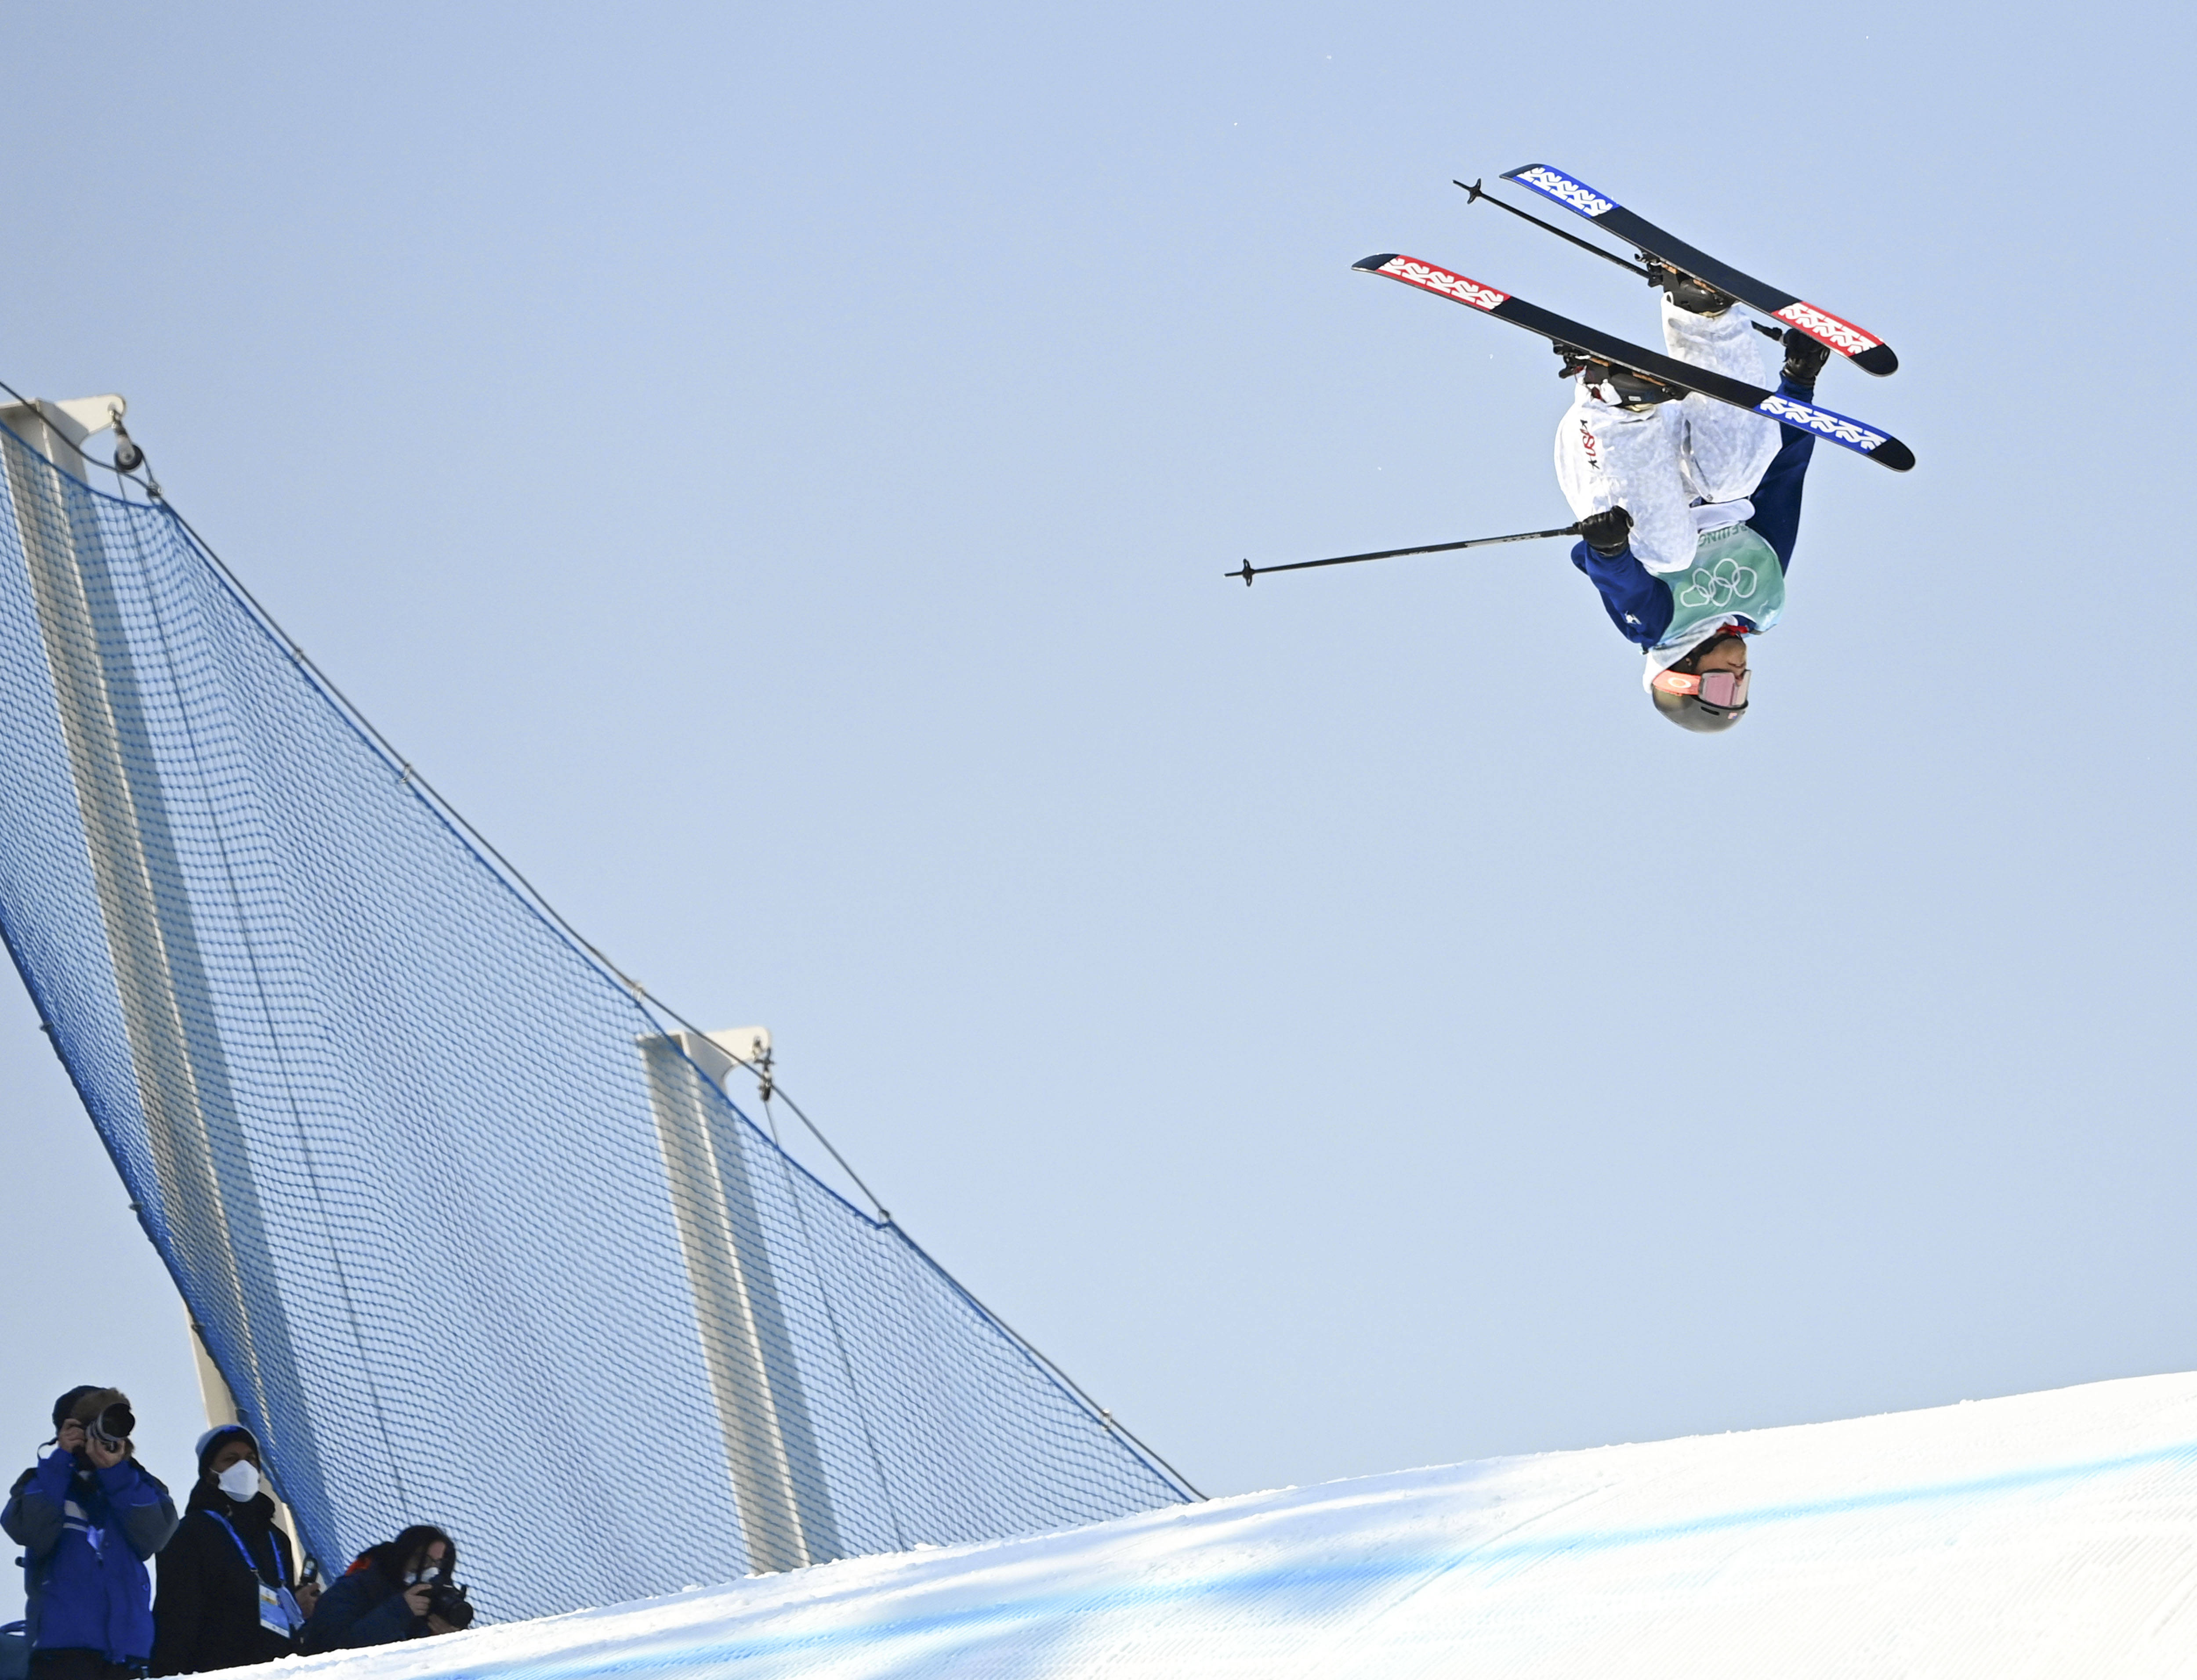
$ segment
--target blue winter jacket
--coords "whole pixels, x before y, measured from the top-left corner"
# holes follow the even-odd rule
[[[1645,649],[1657,646],[1673,616],[1673,598],[1666,579],[1649,571],[1627,547],[1614,557],[1604,558],[1582,540],[1572,549],[1573,562],[1595,583],[1611,620],[1620,633]],[[1788,575],[1800,520],[1803,483],[1817,434],[1782,424],[1783,444],[1751,496],[1754,514],[1747,523],[1775,551],[1782,569]],[[1794,401],[1813,403],[1813,385],[1783,380],[1778,393]]]
[[[32,1650],[84,1649],[98,1652],[110,1663],[142,1662],[149,1658],[154,1641],[148,1561],[165,1544],[177,1526],[177,1513],[165,1486],[131,1459],[97,1470],[71,1453],[55,1448],[17,1480],[0,1519],[0,1528],[23,1546],[27,1632]]]
[[[376,1563],[351,1570],[328,1586],[306,1624],[303,1637],[303,1652],[310,1656],[337,1649],[378,1645],[426,1636],[431,1631],[425,1617],[414,1616],[403,1596],[404,1584]]]

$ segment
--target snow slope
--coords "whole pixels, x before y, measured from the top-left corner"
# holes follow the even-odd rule
[[[1478,1463],[1230,1498],[1032,1538],[854,1560],[655,1600],[304,1664],[359,1680],[435,1676],[584,1677],[1000,1677],[1587,1676],[2197,1675],[2197,1376],[2176,1374],[1840,1422]]]

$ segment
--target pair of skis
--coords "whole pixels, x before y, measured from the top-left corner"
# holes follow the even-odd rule
[[[1435,264],[1399,253],[1382,253],[1362,259],[1353,267],[1464,304],[1543,337],[1589,362],[1623,368],[1684,393],[1695,393],[1814,432],[1898,472],[1915,465],[1913,451],[1891,434],[1834,412],[1661,354],[1583,325]],[[1507,171],[1503,177],[1528,188],[1632,244],[1648,266],[1643,268],[1491,197],[1488,201],[1655,282],[1657,267],[1678,271],[1815,339],[1873,375],[1884,376],[1898,368],[1897,356],[1882,340],[1837,316],[1707,255],[1574,177],[1538,163]],[[1410,554],[1441,552],[1576,533],[1575,527],[1262,567],[1243,566],[1226,575],[1249,583],[1261,572],[1298,570]],[[1476,182],[1465,189],[1475,201],[1487,196]]]
[[[1629,370],[1684,393],[1696,393],[1815,432],[1894,471],[1905,472],[1916,464],[1912,450],[1890,434],[1830,410],[1688,363],[1589,327],[1435,264],[1398,253],[1383,253],[1361,259],[1354,267],[1475,308],[1583,354],[1585,360]],[[1580,181],[1544,164],[1509,171],[1504,177],[1529,188],[1631,243],[1651,263],[1679,272],[1808,334],[1875,375],[1889,374],[1898,364],[1888,345],[1844,319],[1713,258]],[[1476,200],[1484,195],[1476,186],[1465,189]]]

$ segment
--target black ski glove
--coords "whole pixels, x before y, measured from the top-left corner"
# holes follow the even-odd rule
[[[1606,559],[1613,559],[1624,552],[1628,545],[1632,520],[1628,512],[1621,507],[1615,507],[1580,520],[1579,526],[1580,534],[1596,552]]]
[[[1794,327],[1788,327],[1782,336],[1786,353],[1782,372],[1784,379],[1794,385],[1812,388],[1831,354],[1828,345]]]

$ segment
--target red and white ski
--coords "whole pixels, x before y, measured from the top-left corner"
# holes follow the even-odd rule
[[[1420,259],[1393,252],[1360,259],[1354,267],[1469,306],[1583,354],[1584,359],[1623,368],[1685,393],[1696,393],[1812,432],[1898,472],[1912,469],[1916,456],[1904,443],[1882,431],[1819,407],[1787,398],[1776,392],[1626,341],[1542,309],[1504,292]]]
[[[1780,320],[1825,344],[1872,375],[1884,376],[1896,371],[1898,359],[1887,345],[1852,322],[1709,257],[1580,181],[1546,165],[1535,164],[1505,171],[1504,177],[1535,191],[1634,246],[1641,253]]]

